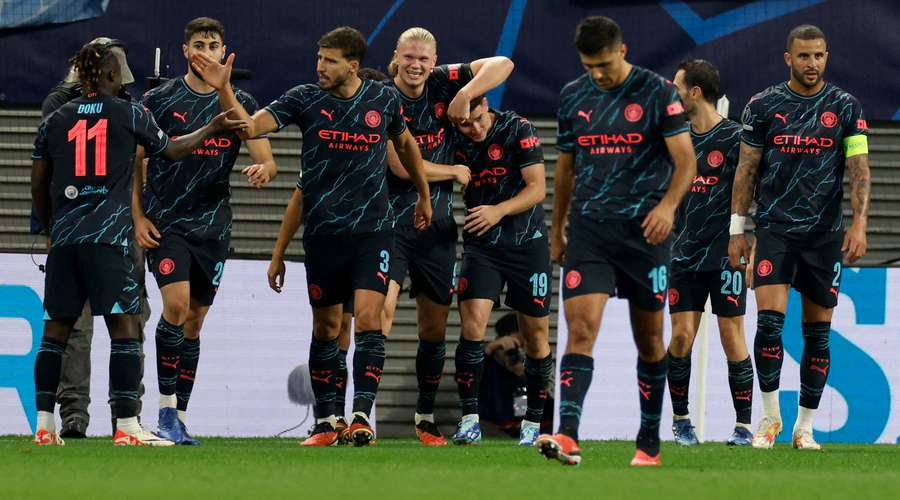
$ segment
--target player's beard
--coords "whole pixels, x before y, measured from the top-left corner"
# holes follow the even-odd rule
[[[206,83],[202,76],[194,69],[193,65],[190,65],[189,63],[189,69],[194,76],[205,83]]]
[[[822,80],[823,76],[821,71],[818,72],[816,80],[812,83],[807,83],[804,72],[796,70],[792,66],[791,70],[793,78],[804,87],[808,89],[811,89],[818,85]]]
[[[345,74],[340,77],[336,77],[331,79],[329,84],[325,85],[320,84],[320,89],[327,91],[331,91],[336,89],[342,86],[350,78],[351,74],[349,71]]]

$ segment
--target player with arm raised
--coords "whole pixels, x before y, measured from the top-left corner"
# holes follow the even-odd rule
[[[140,349],[138,317],[142,309],[137,270],[130,253],[129,241],[133,233],[131,210],[132,177],[136,146],[140,144],[151,156],[162,155],[174,159],[186,156],[208,136],[246,125],[225,118],[225,112],[191,134],[172,140],[158,128],[150,113],[142,106],[115,97],[121,88],[122,76],[117,59],[107,44],[94,43],[84,46],[72,59],[84,88],[84,96],[62,106],[43,121],[39,128],[33,155],[32,192],[36,211],[43,227],[49,228],[51,244],[46,266],[44,335],[35,360],[36,401],[38,412],[35,443],[39,445],[63,445],[55,431],[54,410],[62,360],[69,334],[86,301],[90,301],[92,314],[104,316],[111,338],[110,391],[118,415],[113,444],[167,446],[174,444],[143,429],[138,422],[138,396],[140,381]]]
[[[223,65],[201,53],[193,57],[194,68],[217,90],[224,105],[234,105],[240,116],[248,118],[247,139],[296,123],[304,136],[301,175],[285,213],[268,272],[270,287],[279,292],[284,282],[284,252],[302,222],[308,290],[314,317],[310,362],[317,426],[303,445],[329,446],[338,440],[334,407],[339,335],[343,305],[352,295],[354,299],[355,334],[353,419],[347,432],[357,446],[368,445],[376,437],[368,421],[383,371],[385,337],[382,331],[381,316],[388,285],[393,244],[393,218],[389,206],[386,176],[387,143],[391,141],[419,193],[414,216],[400,222],[424,230],[429,227],[432,214],[428,184],[424,176],[420,152],[400,113],[400,101],[396,90],[376,82],[359,79],[358,72],[366,51],[365,39],[358,30],[343,26],[326,33],[318,42],[317,84],[299,85],[250,117],[237,101],[228,79],[234,58],[233,53]]]
[[[391,266],[391,280],[385,306],[384,328],[386,335],[391,328],[401,287],[408,272],[411,282],[410,295],[416,299],[419,342],[416,358],[418,393],[414,422],[418,439],[427,447],[447,444],[434,421],[434,403],[444,366],[447,319],[452,298],[458,234],[452,211],[452,195],[454,181],[466,187],[472,174],[466,165],[454,164],[451,117],[467,117],[469,101],[502,83],[514,68],[509,58],[497,57],[476,60],[469,63],[437,66],[437,43],[433,35],[422,27],[413,27],[400,34],[389,69],[393,77],[389,83],[399,91],[402,114],[422,153],[425,175],[429,181],[433,214],[432,228],[421,233],[405,222],[413,211],[417,200],[417,191],[392,148],[388,149],[388,185],[395,217],[396,246]]]
[[[220,285],[229,251],[232,222],[229,179],[241,147],[241,138],[232,132],[207,139],[186,158],[174,161],[159,157],[151,158],[147,168],[147,183],[143,185],[142,170],[136,170],[133,209],[138,243],[147,248],[149,266],[155,277],[162,296],[163,310],[156,331],[156,363],[160,395],[158,429],[160,435],[179,444],[200,444],[188,432],[186,426],[188,405],[195,381],[200,353],[200,330]],[[194,131],[221,110],[218,94],[190,68],[189,60],[194,53],[203,53],[219,61],[225,56],[224,27],[215,19],[200,17],[185,25],[183,51],[188,66],[185,76],[171,80],[147,92],[142,99],[163,131],[172,138]],[[261,138],[247,141],[247,148],[255,164],[243,169],[252,185],[260,187],[273,178],[277,171],[268,139]],[[241,90],[234,91],[244,109],[257,109],[257,103],[251,95]]]

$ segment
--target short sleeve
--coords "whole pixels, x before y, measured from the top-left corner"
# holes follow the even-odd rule
[[[472,80],[474,76],[472,72],[470,64],[464,63],[451,64],[436,66],[429,78],[434,78],[437,82],[447,86],[453,95],[460,89]]]
[[[167,147],[169,140],[168,136],[160,129],[148,108],[140,104],[134,103],[130,105],[132,117],[133,132],[138,143],[144,147],[148,156],[153,156],[158,155]]]
[[[239,102],[244,108],[247,113],[251,116],[259,110],[259,106],[257,101],[252,95],[247,92],[243,91],[237,91],[236,97]]]
[[[762,104],[761,99],[752,98],[743,111],[741,118],[743,131],[742,130],[741,141],[751,146],[758,148],[762,148],[765,144],[766,128],[766,121],[762,111]]]
[[[515,140],[517,141],[513,147],[515,152],[514,157],[516,161],[516,166],[520,169],[544,162],[542,145],[535,128],[526,118],[520,118],[517,127]]]
[[[290,124],[299,124],[300,117],[304,107],[304,90],[302,84],[291,89],[268,105],[265,109],[271,113],[277,124],[279,130]]]
[[[842,118],[843,122],[844,138],[860,135],[868,134],[868,126],[863,113],[862,107],[858,100],[854,97],[850,97],[849,109],[843,114]]]
[[[391,88],[391,98],[386,110],[387,118],[387,131],[390,136],[396,137],[402,134],[407,128],[405,121],[401,113],[401,108],[399,95],[397,91]]]
[[[659,126],[660,131],[664,137],[669,137],[690,131],[683,105],[678,94],[676,89],[672,84],[666,83],[662,91],[657,102],[659,117],[660,117]]]
[[[575,140],[570,107],[565,96],[565,92],[563,92],[560,99],[560,103],[557,114],[558,124],[558,131],[556,149],[563,152],[573,152],[575,148]]]

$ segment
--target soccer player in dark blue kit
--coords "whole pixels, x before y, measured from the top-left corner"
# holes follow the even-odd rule
[[[627,47],[617,24],[609,18],[597,16],[584,19],[576,29],[575,44],[586,73],[563,88],[559,112],[558,158],[555,181],[555,201],[550,251],[556,261],[564,262],[563,295],[568,334],[566,353],[560,361],[560,420],[558,434],[541,436],[538,441],[540,452],[565,464],[579,464],[578,430],[583,404],[593,373],[593,349],[607,299],[614,294],[629,300],[632,331],[638,350],[637,368],[641,421],[632,465],[659,465],[659,429],[668,365],[663,336],[663,310],[666,301],[670,255],[670,234],[677,207],[696,173],[696,163],[682,104],[673,85],[657,74],[626,62]],[[567,245],[565,234],[567,216],[569,220]]]
[[[433,212],[432,226],[427,232],[420,232],[405,222],[416,206],[417,192],[396,155],[389,145],[388,156],[389,165],[388,182],[395,219],[395,251],[391,266],[391,280],[385,304],[384,331],[388,333],[392,324],[400,290],[408,271],[411,283],[410,294],[416,299],[419,342],[416,358],[418,393],[414,421],[417,437],[425,446],[438,446],[447,444],[434,421],[434,404],[444,366],[446,326],[452,295],[458,233],[453,217],[452,198],[454,180],[466,187],[471,177],[470,169],[464,165],[454,164],[451,117],[465,118],[471,97],[483,94],[503,82],[514,68],[512,62],[503,56],[476,60],[469,63],[437,66],[437,42],[430,32],[420,27],[413,27],[400,34],[390,67],[393,78],[390,82],[400,93],[402,114],[422,153],[426,177],[429,181]]]
[[[781,335],[791,285],[802,295],[802,333],[805,347],[800,362],[800,391],[798,415],[792,434],[793,448],[820,450],[813,436],[813,422],[831,366],[829,341],[831,317],[838,301],[843,260],[851,264],[865,254],[870,185],[866,123],[858,99],[823,78],[828,56],[825,34],[815,26],[801,25],[789,32],[784,60],[790,71],[790,80],[770,87],[752,98],[742,114],[743,130],[740,157],[733,187],[729,250],[731,266],[743,268],[750,262],[750,251],[743,227],[752,201],[756,198],[753,282],[758,308],[757,330],[754,342],[754,358],[765,411],[752,441],[754,448],[772,448],[782,428],[778,391],[784,354]],[[849,174],[850,200],[853,211],[852,224],[844,231],[842,205],[844,168]]]
[[[245,122],[227,120],[223,112],[193,133],[172,140],[157,126],[150,113],[142,106],[116,98],[123,82],[119,64],[108,44],[94,43],[84,46],[70,61],[77,69],[85,95],[69,102],[47,117],[40,125],[33,155],[32,193],[37,213],[43,227],[48,228],[51,244],[46,266],[44,335],[35,360],[35,380],[38,421],[34,442],[39,445],[64,445],[55,431],[54,410],[62,360],[69,334],[85,303],[89,299],[93,315],[103,315],[111,336],[110,389],[117,412],[116,445],[169,446],[173,443],[144,430],[137,419],[140,376],[139,316],[141,304],[137,269],[130,254],[129,240],[132,236],[131,195],[136,146],[140,143],[151,156],[162,155],[174,159],[185,156],[211,134],[246,126]]]
[[[157,371],[160,395],[158,434],[179,444],[195,445],[200,443],[186,431],[187,408],[196,378],[200,352],[200,330],[220,285],[229,251],[232,220],[229,178],[241,148],[241,138],[233,132],[207,139],[186,158],[175,161],[157,157],[148,163],[146,186],[139,174],[135,176],[133,211],[137,241],[147,250],[149,267],[154,274],[163,299],[163,311],[156,330]],[[142,100],[164,132],[173,137],[192,132],[222,109],[216,91],[194,72],[188,62],[188,70],[183,77],[172,79],[146,93]],[[215,19],[200,17],[185,25],[183,51],[186,60],[198,52],[220,61],[225,56],[224,27]],[[269,182],[277,173],[269,141],[260,137],[246,142],[248,151],[255,164],[242,169],[251,185],[259,187]],[[257,108],[256,100],[243,90],[235,89],[236,96],[243,107],[254,112]]]
[[[382,331],[382,310],[388,287],[393,246],[393,218],[390,210],[386,177],[387,145],[390,140],[418,191],[415,213],[399,223],[413,225],[421,231],[429,227],[432,213],[429,190],[416,140],[408,130],[400,112],[400,99],[396,89],[358,77],[358,72],[367,47],[360,31],[344,26],[326,33],[318,42],[317,84],[299,85],[250,117],[238,102],[228,80],[234,58],[232,53],[224,66],[201,53],[194,56],[193,63],[206,82],[218,89],[220,98],[226,106],[232,106],[251,123],[244,135],[252,138],[296,122],[303,134],[302,170],[295,192],[288,204],[268,270],[269,286],[279,293],[284,283],[284,252],[302,222],[308,290],[314,318],[313,333],[310,350],[310,366],[317,423],[311,436],[301,444],[309,446],[328,446],[336,443],[335,380],[338,369],[338,341],[344,302],[354,297],[355,345],[352,374],[354,383],[353,419],[347,433],[357,447],[373,443],[376,435],[368,421],[383,372],[385,336]]]
[[[737,422],[734,432],[726,442],[730,445],[749,445],[752,437],[750,425],[753,387],[753,368],[746,345],[743,323],[745,309],[746,287],[743,273],[728,264],[728,232],[732,187],[739,154],[741,125],[719,115],[715,107],[721,93],[718,69],[708,61],[695,59],[685,61],[680,64],[673,80],[690,121],[691,135],[696,153],[697,171],[689,192],[677,211],[673,232],[673,254],[670,272],[669,295],[672,334],[668,348],[668,383],[674,414],[673,431],[676,443],[689,446],[699,444],[693,429],[688,409],[692,346],[708,298],[711,302],[712,313],[716,315],[720,336],[728,363],[728,379]]]
[[[457,384],[463,416],[452,439],[455,444],[477,444],[482,440],[478,412],[478,394],[484,366],[484,350],[482,344],[491,312],[506,285],[506,304],[517,312],[518,323],[525,340],[525,373],[527,393],[527,409],[520,433],[520,445],[533,445],[538,436],[548,388],[553,376],[553,363],[548,342],[549,326],[551,265],[542,202],[546,195],[545,171],[541,143],[532,124],[512,111],[502,112],[489,109],[487,98],[477,97],[471,101],[469,116],[456,126],[462,136],[456,147],[457,160],[471,167],[472,179],[463,193],[466,209],[463,262],[457,286],[462,331],[455,358]]]

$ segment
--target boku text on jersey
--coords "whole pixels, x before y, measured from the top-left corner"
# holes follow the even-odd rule
[[[53,172],[51,181],[52,215],[50,235],[53,247],[78,243],[102,243],[126,247],[133,232],[131,211],[132,176],[136,145],[141,144],[150,156],[158,154],[168,145],[168,137],[159,129],[152,116],[144,107],[118,98],[101,96],[92,93],[63,105],[40,125],[32,158],[50,160]]]

